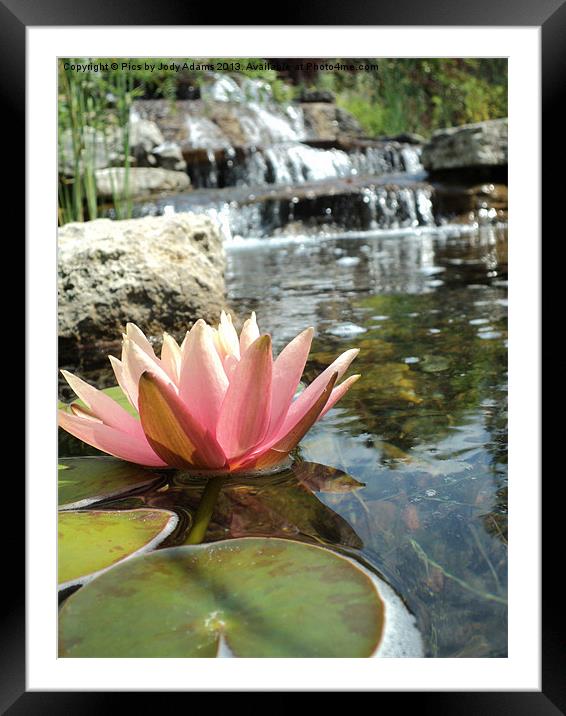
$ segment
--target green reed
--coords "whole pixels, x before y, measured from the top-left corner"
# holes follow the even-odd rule
[[[97,218],[100,214],[100,201],[97,195],[96,176],[97,163],[106,166],[110,161],[98,161],[103,157],[109,158],[111,153],[116,154],[111,163],[124,169],[124,180],[118,184],[112,174],[112,201],[117,218],[129,218],[132,214],[132,203],[129,190],[130,168],[131,164],[129,123],[131,103],[136,93],[131,76],[126,73],[115,73],[105,76],[95,73],[80,73],[65,69],[62,60],[59,70],[59,99],[58,106],[59,140],[59,224],[75,221],[81,222]]]

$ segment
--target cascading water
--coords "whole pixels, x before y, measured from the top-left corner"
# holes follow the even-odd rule
[[[354,184],[351,180],[339,180],[320,184],[313,183],[294,188],[270,189],[261,193],[250,193],[246,188],[234,188],[188,192],[139,205],[136,209],[136,215],[173,214],[179,212],[206,214],[218,224],[226,241],[279,236],[328,236],[350,232],[360,232],[380,230],[405,230],[419,227],[433,227],[435,223],[432,208],[432,187],[423,183],[367,185],[359,178]]]
[[[351,152],[333,148],[325,149],[315,148],[301,142],[287,141],[271,144],[264,148],[252,146],[239,150],[229,147],[218,147],[212,152],[207,141],[207,156],[201,155],[201,160],[190,164],[189,169],[192,185],[196,188],[301,184],[310,182],[361,176],[380,176],[393,173],[409,173],[418,176],[423,171],[419,160],[420,148],[408,145],[401,148],[391,144],[359,148]]]
[[[227,240],[270,237],[276,235],[327,235],[348,231],[395,230],[434,225],[431,199],[432,187],[423,183],[424,174],[420,159],[421,146],[392,141],[361,140],[345,135],[333,139],[320,139],[307,119],[301,104],[277,104],[272,100],[270,86],[259,80],[244,79],[238,83],[229,76],[216,75],[201,90],[202,100],[181,102],[170,116],[164,103],[136,103],[139,115],[152,119],[151,111],[170,134],[175,132],[186,161],[192,187],[190,192],[136,207],[137,215],[185,211],[207,214],[218,222]]]

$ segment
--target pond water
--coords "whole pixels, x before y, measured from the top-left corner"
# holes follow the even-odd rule
[[[275,352],[309,324],[315,327],[316,335],[304,378],[308,382],[342,351],[354,347],[361,349],[352,369],[363,377],[346,396],[302,441],[297,471],[263,478],[231,480],[221,495],[205,541],[248,535],[277,535],[326,544],[356,556],[390,582],[416,617],[428,657],[504,657],[507,653],[507,469],[506,465],[507,385],[507,240],[505,228],[490,225],[477,228],[415,229],[408,233],[345,235],[341,237],[246,240],[228,246],[228,303],[238,317],[256,310],[261,330],[272,334]],[[177,511],[182,520],[164,545],[182,544],[204,485],[197,480],[191,483],[176,474],[167,483],[126,499],[109,501],[107,507],[160,506]],[[60,456],[97,454],[61,431]],[[76,372],[101,386],[109,385],[106,372],[85,370],[84,363]]]

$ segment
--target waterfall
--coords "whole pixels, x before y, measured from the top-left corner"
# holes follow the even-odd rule
[[[412,146],[400,147],[390,144],[358,148],[353,153],[334,148],[325,149],[312,147],[307,144],[296,141],[273,142],[265,148],[252,146],[237,151],[231,146],[227,147],[220,145],[221,139],[215,134],[215,138],[208,136],[205,146],[209,147],[216,141],[214,154],[208,153],[205,162],[208,166],[192,161],[187,156],[192,185],[196,188],[301,184],[326,180],[363,176],[381,176],[394,173],[408,173],[417,175],[423,170],[419,160],[420,150]]]
[[[231,77],[216,75],[201,89],[202,100],[181,101],[174,107],[160,100],[136,102],[136,116],[159,121],[166,139],[179,142],[191,181],[192,191],[136,205],[136,215],[182,212],[205,213],[218,223],[226,240],[288,236],[316,236],[382,230],[400,230],[434,226],[431,197],[433,188],[423,183],[424,173],[420,160],[421,146],[390,140],[357,139],[332,127],[334,139],[322,138],[307,120],[306,105],[274,103],[269,85],[259,80],[244,79],[238,83]],[[315,111],[332,115],[333,110],[327,105]]]
[[[403,185],[333,186],[324,191],[311,189],[293,194],[286,190],[279,192],[272,190],[260,195],[229,189],[206,192],[190,192],[138,205],[135,212],[137,216],[185,212],[208,215],[219,225],[226,241],[230,242],[236,239],[265,238],[284,235],[309,236],[331,235],[380,230],[399,230],[420,227],[433,227],[435,223],[432,210],[432,187],[421,183]]]

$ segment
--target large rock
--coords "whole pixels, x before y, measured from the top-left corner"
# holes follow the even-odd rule
[[[225,258],[222,240],[217,227],[208,217],[190,214],[177,214],[172,216],[150,217],[120,221],[98,219],[90,222],[66,224],[59,229],[58,284],[58,305],[60,348],[63,357],[72,354],[77,347],[114,347],[118,345],[126,323],[130,320],[151,336],[159,336],[164,329],[179,337],[198,318],[217,321],[224,303],[224,280]]]
[[[164,138],[157,124],[152,121],[140,118],[136,113],[132,113],[129,128],[129,141],[130,147],[135,156],[138,153],[149,154],[156,147],[164,142]]]
[[[156,159],[158,165],[164,169],[178,171],[185,171],[187,167],[186,163],[183,158],[180,146],[174,142],[166,141],[156,147],[152,150],[152,154]]]
[[[336,105],[324,102],[310,102],[301,104],[306,126],[312,138],[320,140],[331,140],[343,135],[359,137],[363,136],[364,132],[361,126],[353,116],[343,109],[336,106]]]
[[[177,192],[187,190],[190,186],[190,179],[185,172],[160,168],[132,167],[128,171],[127,187],[129,196],[140,198],[166,192]],[[111,167],[95,171],[96,188],[98,196],[103,199],[112,199],[115,194],[123,195],[126,185],[126,169],[122,167]]]
[[[506,118],[438,130],[434,133],[430,141],[423,149],[421,160],[425,168],[431,171],[485,167],[499,167],[507,165],[508,122]]]

